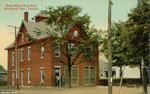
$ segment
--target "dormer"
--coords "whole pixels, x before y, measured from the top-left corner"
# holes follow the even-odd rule
[[[19,31],[18,35],[17,36],[17,40],[18,44],[25,44],[23,43],[27,42],[26,27],[25,29],[25,27],[23,23],[22,23],[20,28]]]
[[[84,31],[80,25],[77,24],[75,25],[70,29],[68,33],[68,38],[67,36],[68,40],[70,40],[76,42],[78,42],[83,39],[85,39],[86,35],[85,31]]]

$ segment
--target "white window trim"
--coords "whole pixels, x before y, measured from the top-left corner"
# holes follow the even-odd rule
[[[27,56],[29,62],[31,59],[31,47],[28,47]],[[30,55],[29,53],[30,51]]]
[[[74,37],[78,37],[79,33],[76,29],[73,33],[73,35]]]
[[[45,57],[43,56],[42,55],[42,51],[44,55],[45,53],[45,48],[46,47],[42,46],[40,48],[40,57],[41,59]],[[43,52],[42,50],[43,47]]]
[[[31,76],[31,69],[29,67],[27,70],[27,82],[30,83],[31,83],[31,78],[30,80]],[[29,76],[29,70],[30,72],[30,79]]]
[[[24,39],[25,37],[23,33],[21,34],[22,42],[23,43],[24,43]]]
[[[24,60],[24,51],[23,50],[25,49],[21,48],[20,53],[20,61],[23,62]]]
[[[11,62],[12,64],[10,65],[14,66],[15,64],[15,53],[13,51],[11,54]]]

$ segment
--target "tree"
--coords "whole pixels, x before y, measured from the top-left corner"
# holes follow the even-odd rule
[[[144,93],[147,94],[147,89],[145,73],[146,72],[145,67],[148,66],[149,62],[148,58],[149,54],[149,48],[150,28],[149,30],[150,26],[150,5],[149,0],[144,0],[140,2],[139,6],[132,10],[130,14],[129,15],[128,14],[129,18],[126,23],[128,25],[126,25],[128,29],[129,32],[131,32],[130,41],[131,39],[131,44],[132,44],[134,48],[134,54],[133,52],[134,56],[135,54],[134,59],[141,60],[141,66],[143,63],[144,68],[143,69],[143,85]],[[139,60],[138,62],[140,62]]]
[[[126,30],[125,23],[120,21],[121,22],[115,23],[112,25],[112,56],[113,60],[112,65],[114,66],[116,66],[120,67],[120,77],[122,77],[122,66],[127,65],[129,64],[132,54],[132,47],[129,42],[130,42],[129,39],[129,35],[130,35],[128,31]],[[105,36],[103,39],[103,50],[102,50],[106,56],[108,55],[107,52],[107,39]]]
[[[93,60],[95,55],[98,55],[98,50],[96,49],[98,46],[99,40],[98,42],[99,37],[97,34],[99,31],[95,28],[89,28],[90,21],[90,17],[86,14],[84,15],[80,15],[82,9],[76,6],[67,5],[65,6],[59,6],[55,8],[53,7],[51,7],[41,13],[48,15],[46,16],[48,16],[46,20],[44,22],[52,28],[52,30],[48,30],[49,37],[51,37],[55,40],[54,45],[56,44],[56,43],[60,45],[61,49],[63,49],[61,52],[65,58],[61,59],[60,62],[66,65],[67,65],[68,71],[68,87],[71,88],[71,69],[72,67],[78,59],[78,58],[82,57],[82,59],[80,62]],[[75,28],[76,27],[80,28],[81,31],[79,32],[71,32],[71,29]],[[42,32],[37,30],[36,33],[40,35]],[[90,49],[91,45],[93,50]],[[81,37],[79,37],[75,35],[79,35]],[[72,58],[73,57],[75,58]]]

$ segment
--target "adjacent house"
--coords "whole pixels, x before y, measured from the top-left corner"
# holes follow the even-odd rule
[[[0,65],[0,82],[7,82],[7,71],[2,67],[4,66]]]
[[[135,79],[139,78],[140,80],[140,71],[138,67],[135,67],[125,66],[125,69],[123,65],[123,70],[124,70],[123,74],[123,78],[137,78]],[[108,75],[108,65],[107,60],[104,55],[100,55],[99,59],[100,57],[100,62],[99,60],[100,64],[99,65],[101,73],[100,71],[100,78],[103,79],[107,79]],[[112,68],[112,77],[115,78],[120,78],[120,74],[121,70],[120,72],[120,67],[114,66]]]
[[[8,51],[8,85],[12,86],[16,86],[17,82],[16,77],[18,77],[19,85],[22,86],[54,86],[58,84],[56,81],[56,76],[60,77],[61,81],[59,81],[59,85],[61,84],[67,85],[67,65],[64,64],[60,62],[60,58],[64,58],[65,59],[61,51],[64,49],[57,44],[57,42],[55,46],[53,46],[54,42],[52,37],[50,37],[48,33],[45,32],[48,30],[52,30],[52,28],[48,26],[42,21],[48,17],[45,15],[40,13],[38,14],[34,17],[35,21],[29,21],[28,18],[28,12],[25,12],[23,21],[21,23],[20,28],[17,35],[16,41],[10,45],[6,48]],[[77,86],[94,85],[98,84],[99,76],[98,77],[99,71],[98,54],[94,56],[94,61],[84,61],[80,62],[81,56],[72,67],[72,81],[71,81],[73,86]],[[76,25],[75,25],[71,27],[71,29],[67,33],[74,32],[74,36],[82,33],[80,26]],[[35,32],[35,31],[39,30],[43,33],[41,35],[37,36]],[[17,42],[17,52],[15,49],[15,45]],[[98,48],[93,48],[90,50],[94,50],[94,49],[98,50]],[[70,44],[73,45],[75,44]],[[17,56],[17,61],[16,59]],[[17,71],[18,68],[18,73]]]

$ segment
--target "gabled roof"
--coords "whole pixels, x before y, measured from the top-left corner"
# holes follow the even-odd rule
[[[40,21],[42,22],[38,22],[28,21],[23,20],[21,26],[24,25],[27,31],[26,34],[28,34],[28,36],[30,36],[32,38],[37,40],[51,36],[54,32],[56,33],[54,29],[52,28],[55,28],[51,26],[46,24],[47,23]],[[11,43],[8,47],[7,45],[6,49],[13,48],[14,47],[14,43],[16,42]],[[41,32],[40,33],[38,36],[37,32]],[[57,31],[58,35],[60,35],[59,32],[58,33]],[[21,29],[22,28],[20,28],[19,33]],[[18,32],[18,34],[17,37],[19,34]]]
[[[50,34],[49,30],[50,31],[53,31],[52,27],[51,27],[47,25],[43,22],[39,22],[27,21],[29,22],[26,21],[21,22],[24,24],[26,29],[27,29],[27,32],[26,33],[31,37],[37,39],[41,39],[49,36]],[[39,31],[42,33],[39,35],[38,36],[36,32],[38,32]]]

